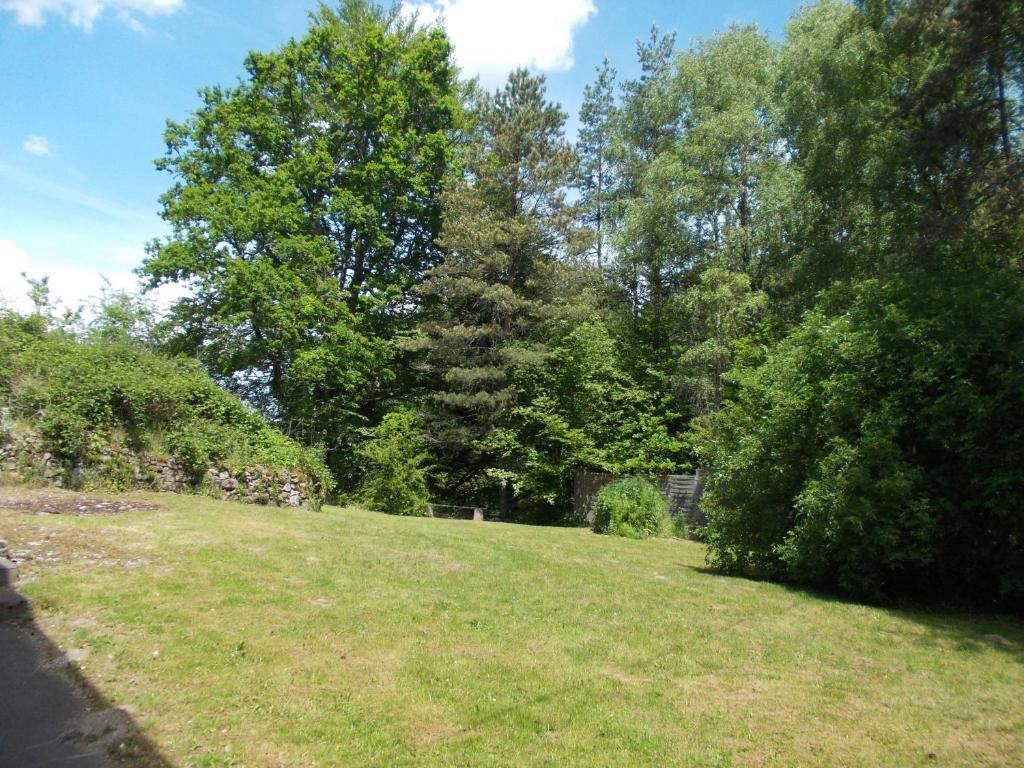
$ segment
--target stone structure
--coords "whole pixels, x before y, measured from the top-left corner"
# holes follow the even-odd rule
[[[297,507],[309,506],[313,498],[310,481],[301,471],[283,471],[260,465],[252,465],[234,473],[224,468],[209,468],[206,474],[206,486],[215,490],[216,494],[222,498],[250,503]]]
[[[17,565],[9,559],[6,541],[0,539],[0,619],[24,613],[27,608],[27,604],[24,598],[14,589],[19,577],[19,571]]]
[[[24,435],[0,445],[0,474],[16,480],[41,480],[51,486],[78,489],[99,478],[98,486],[104,486],[104,478],[117,478],[105,484],[122,489],[127,487],[144,488],[170,492],[203,492],[218,498],[265,505],[297,507],[317,506],[318,500],[309,478],[300,470],[283,470],[261,465],[251,465],[239,469],[222,466],[210,466],[202,477],[195,478],[185,465],[173,458],[115,448],[104,448],[90,461],[66,462],[45,449],[38,435]]]

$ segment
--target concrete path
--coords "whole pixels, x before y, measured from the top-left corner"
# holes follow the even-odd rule
[[[0,768],[48,768],[56,766],[73,766],[77,768],[115,768],[115,764],[99,748],[80,745],[65,739],[64,734],[70,730],[77,719],[87,712],[87,703],[84,696],[63,672],[54,668],[48,641],[39,635],[32,622],[0,619]]]

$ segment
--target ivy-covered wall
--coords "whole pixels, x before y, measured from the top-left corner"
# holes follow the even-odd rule
[[[197,477],[186,464],[173,457],[109,447],[90,453],[87,458],[63,459],[47,449],[41,437],[32,433],[8,438],[6,443],[0,444],[0,479],[25,482],[40,482],[60,488],[103,490],[147,489],[179,493],[198,492],[229,500],[255,504],[296,507],[318,507],[321,501],[309,476],[300,469],[283,469],[260,464],[237,467],[213,464]]]

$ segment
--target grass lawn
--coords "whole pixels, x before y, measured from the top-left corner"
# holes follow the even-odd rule
[[[53,642],[74,653],[82,674],[111,703],[130,706],[144,732],[171,766],[734,766],[1020,766],[1024,760],[1024,623],[1008,618],[891,610],[852,604],[777,586],[703,572],[703,547],[692,542],[615,540],[580,530],[390,517],[354,509],[327,508],[319,513],[250,507],[193,497],[131,495],[160,509],[102,516],[34,515],[4,507],[20,490],[0,496],[0,534],[15,551],[31,548],[36,558],[23,564],[24,594],[34,601],[37,621]]]

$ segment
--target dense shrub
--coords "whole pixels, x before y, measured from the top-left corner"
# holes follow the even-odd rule
[[[86,452],[87,444],[88,422],[78,413],[74,409],[59,404],[55,404],[45,409],[39,424],[39,431],[49,447],[56,453],[69,458],[78,458]]]
[[[0,397],[7,401],[11,418],[34,424],[48,449],[67,460],[82,458],[114,441],[124,441],[129,448],[169,454],[187,467],[197,481],[211,462],[241,465],[260,464],[279,469],[301,469],[310,477],[319,495],[328,492],[333,482],[319,451],[299,445],[274,429],[260,416],[214,382],[193,359],[162,357],[128,341],[82,342],[11,313],[0,317]]]
[[[387,414],[368,441],[359,447],[359,453],[368,464],[362,491],[362,500],[372,509],[391,514],[417,516],[426,514],[429,499],[426,464],[427,455],[422,446],[422,428],[415,414],[407,410],[397,410]]]
[[[633,477],[614,481],[600,490],[594,505],[593,531],[633,538],[643,538],[664,533],[668,528],[668,501],[658,488],[644,478]]]
[[[181,463],[194,481],[198,481],[211,463],[223,460],[232,449],[231,442],[232,436],[231,429],[215,423],[198,421],[185,423],[177,427],[166,436],[165,445],[171,455]]]
[[[511,387],[516,403],[505,423],[477,445],[497,456],[500,469],[492,467],[486,477],[510,484],[515,492],[516,520],[545,524],[580,524],[573,511],[572,491],[575,474],[586,468],[617,474],[654,474],[675,469],[683,460],[683,447],[669,419],[659,415],[657,399],[643,390],[624,368],[621,352],[606,325],[592,317],[583,323],[567,322],[550,332],[550,354],[524,359],[513,371]]]
[[[832,588],[860,597],[928,595],[1020,609],[1024,606],[1024,471],[1020,451],[1024,434],[1024,287],[1016,274],[992,275],[966,270],[961,273],[911,275],[888,283],[862,283],[847,311],[835,317],[815,310],[758,364],[741,367],[735,374],[739,396],[706,426],[700,442],[711,477],[703,503],[710,519],[705,531],[713,563],[728,571],[780,578]]]

